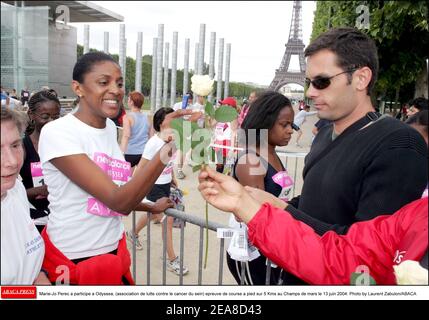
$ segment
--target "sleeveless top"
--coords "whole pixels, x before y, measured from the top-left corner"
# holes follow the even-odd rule
[[[266,173],[264,179],[264,185],[265,191],[272,194],[277,197],[279,196],[282,191],[282,187],[277,183],[273,180],[273,176],[275,176],[278,172],[267,160],[262,157],[256,152],[252,150],[247,150],[239,154],[234,165],[233,172],[233,178],[239,181],[236,175],[236,166],[238,162],[241,157],[248,153],[252,153],[256,154],[259,158],[261,163],[266,169]],[[281,164],[283,172],[286,170],[283,165],[279,158]]]
[[[42,172],[41,168],[40,159],[39,155],[35,149],[29,135],[26,134],[23,139],[23,145],[25,152],[25,156],[22,168],[20,170],[20,174],[22,178],[22,182],[26,190],[27,189],[44,185],[44,181]],[[28,201],[35,207],[30,209],[30,218],[35,219],[40,218],[46,216],[49,212],[48,205],[49,207],[49,202],[46,197],[41,199],[33,199]]]
[[[141,155],[147,142],[149,138],[149,124],[146,115],[139,112],[130,112],[128,115],[134,119],[134,125],[131,126],[131,132],[130,137],[128,143],[127,149],[124,154],[131,155]]]

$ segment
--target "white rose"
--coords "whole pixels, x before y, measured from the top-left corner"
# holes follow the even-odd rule
[[[418,261],[407,260],[396,266],[393,266],[396,278],[397,284],[400,285],[428,285],[428,270],[422,267]]]
[[[214,80],[215,79],[209,79],[211,78],[207,75],[193,75],[191,79],[191,90],[196,94],[200,96],[208,96],[211,92],[213,88]]]

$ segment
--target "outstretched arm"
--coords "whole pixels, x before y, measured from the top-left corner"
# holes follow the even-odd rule
[[[175,149],[174,143],[170,142],[163,146],[153,159],[146,164],[143,168],[134,174],[133,178],[122,186],[117,186],[105,172],[100,168],[85,154],[74,154],[50,159],[51,163],[56,167],[73,182],[88,193],[102,202],[111,209],[118,212],[126,214],[135,209],[150,190],[158,177],[162,172],[172,155]],[[172,119],[192,113],[187,110],[179,110],[167,115],[163,123],[167,132],[170,129],[169,124]],[[171,140],[168,133],[166,136]]]
[[[309,226],[293,218],[288,212],[265,203],[261,206],[254,197],[250,196],[240,184],[230,177],[215,172],[208,168],[200,174],[200,184],[199,189],[206,200],[219,209],[232,212],[248,224],[249,230],[249,239],[260,249],[263,254],[282,267],[305,281],[314,284],[349,284],[351,275],[359,265],[367,265],[370,269],[370,275],[380,284],[394,284],[392,264],[394,252],[397,243],[412,223],[422,226],[427,226],[427,199],[418,200],[405,207],[392,216],[380,216],[373,220],[354,224],[345,237],[329,231],[322,238]],[[427,228],[422,227],[420,234],[426,241],[421,244],[422,248],[427,246]]]
[[[351,274],[357,271],[357,267],[363,265],[367,266],[371,275],[378,284],[394,284],[392,264],[395,245],[401,238],[402,232],[398,232],[400,222],[405,214],[399,213],[393,216],[381,216],[372,220],[354,224],[346,235],[342,236],[330,231],[319,237],[312,228],[302,222],[295,219],[286,211],[264,204],[248,224],[249,236],[250,241],[266,256],[281,267],[305,281],[311,284],[321,285],[326,284],[350,284]]]

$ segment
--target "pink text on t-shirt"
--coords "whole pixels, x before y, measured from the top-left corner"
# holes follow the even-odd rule
[[[39,177],[43,176],[41,162],[33,162],[29,164],[31,165],[30,166],[31,172],[32,177]]]
[[[121,182],[127,182],[131,174],[131,167],[130,163],[123,160],[113,158],[104,153],[99,152],[95,152],[93,157],[93,161],[114,181]],[[98,200],[92,197],[88,197],[87,212],[91,213],[96,215],[109,217],[110,216],[121,216],[121,214],[110,209],[104,204]]]
[[[294,183],[293,180],[286,171],[281,171],[273,176],[272,175],[272,180],[276,183],[282,187],[282,191],[278,197],[285,202],[288,201],[288,197]]]

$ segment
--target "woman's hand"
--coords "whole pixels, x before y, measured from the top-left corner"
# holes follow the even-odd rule
[[[171,127],[171,121],[174,119],[193,114],[193,110],[187,109],[180,109],[176,111],[171,113],[170,113],[165,116],[165,118],[160,127],[160,138],[166,142],[168,143],[169,142],[174,140],[174,137],[173,130]],[[201,116],[201,112],[197,112],[199,118]]]
[[[158,214],[164,212],[166,209],[175,207],[174,206],[174,202],[168,198],[166,197],[165,197],[158,199],[153,205],[151,212],[154,214]]]
[[[47,185],[43,185],[43,186],[36,187],[37,191],[37,195],[35,199],[43,199],[47,198],[48,194],[49,194],[48,192]]]
[[[49,194],[48,192],[47,185],[44,185],[36,187],[27,189],[27,195],[29,199],[42,199],[47,198],[48,194]]]
[[[192,110],[192,115],[186,120],[193,122],[197,122],[203,115],[204,114],[200,111],[196,110]]]

